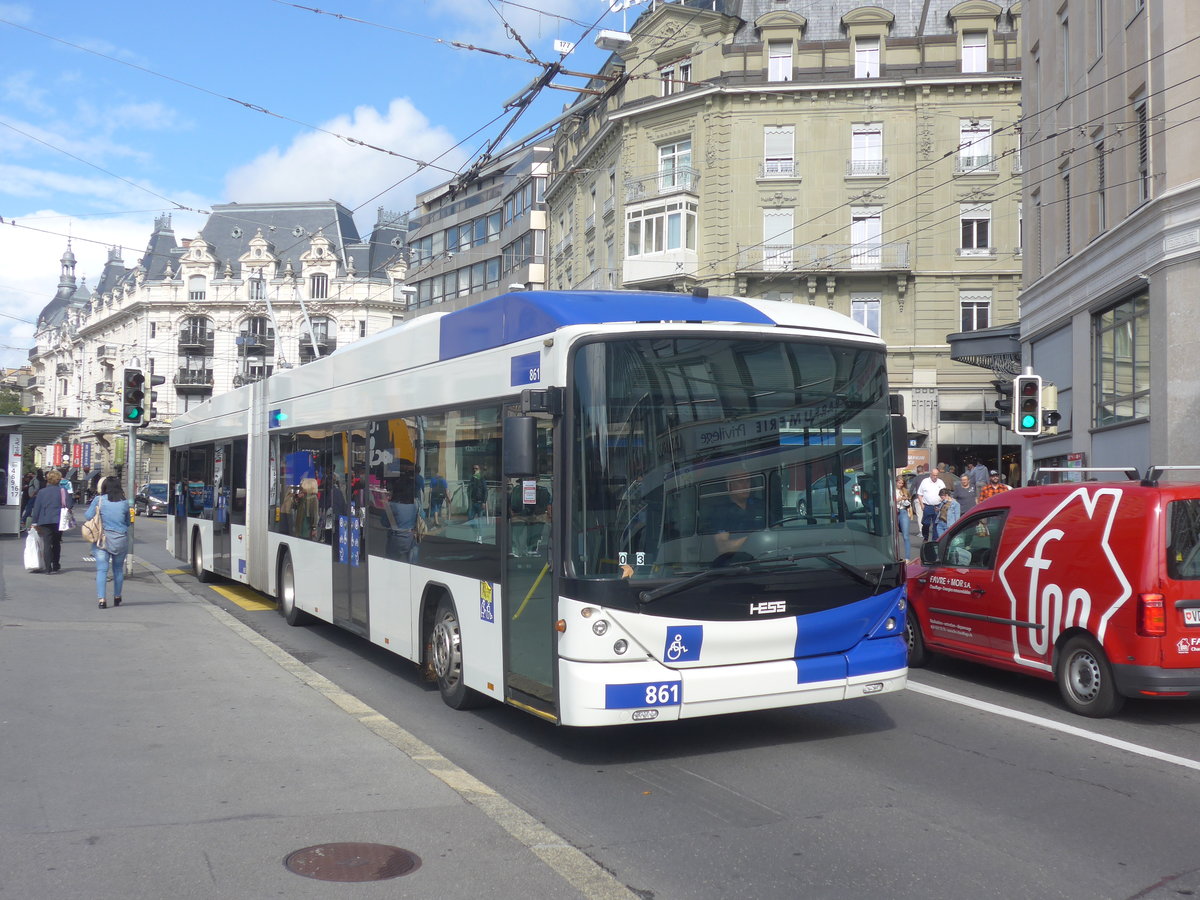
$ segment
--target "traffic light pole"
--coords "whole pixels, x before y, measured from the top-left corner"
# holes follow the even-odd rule
[[[136,436],[137,428],[130,425],[127,429],[127,462],[125,476],[125,495],[132,502],[135,492],[137,452],[136,445]],[[125,576],[132,575],[135,520],[132,516],[128,525],[128,547],[124,565]]]

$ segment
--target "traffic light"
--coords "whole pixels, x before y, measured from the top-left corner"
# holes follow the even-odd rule
[[[145,410],[144,373],[138,368],[125,368],[123,379],[122,404],[122,418],[124,423],[128,425],[138,425],[142,423],[145,416]]]
[[[150,388],[148,410],[142,425],[148,425],[150,421],[157,418],[158,412],[156,405],[158,394],[152,389],[167,382],[165,376],[150,374]]]
[[[997,423],[1011,428],[1012,422],[1013,400],[1014,385],[1012,381],[1005,379],[996,379],[991,382],[999,397],[993,404],[997,412]]]
[[[1041,400],[1042,386],[1041,377],[1036,375],[1019,375],[1014,380],[1014,394],[1016,405],[1013,430],[1020,436],[1039,436],[1042,431],[1042,404]]]
[[[1057,388],[1054,384],[1043,386],[1041,395],[1042,407],[1042,435],[1058,435],[1058,425],[1062,417],[1058,409]]]

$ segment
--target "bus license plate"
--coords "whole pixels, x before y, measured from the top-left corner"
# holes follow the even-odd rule
[[[1200,625],[1200,608],[1185,608],[1183,611],[1185,624],[1190,625]]]

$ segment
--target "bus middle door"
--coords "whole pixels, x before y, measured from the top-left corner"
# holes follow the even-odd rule
[[[230,489],[231,475],[232,447],[229,443],[215,445],[213,483],[214,489],[213,508],[213,572],[227,577],[231,575]]]
[[[363,636],[368,634],[368,583],[366,543],[366,526],[367,432],[364,426],[331,435],[329,503],[332,529],[331,535],[333,564],[332,605],[334,623]]]

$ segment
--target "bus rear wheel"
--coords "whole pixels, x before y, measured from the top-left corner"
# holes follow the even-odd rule
[[[460,622],[453,602],[449,597],[444,596],[439,599],[428,641],[430,648],[432,666],[443,701],[453,709],[461,710],[479,706],[484,699],[479,693],[467,687],[463,679],[463,653]]]
[[[292,626],[298,626],[306,624],[310,621],[310,616],[298,608],[296,604],[296,583],[293,564],[289,554],[285,554],[280,565],[278,588],[278,610],[288,624]]]
[[[194,575],[199,582],[206,583],[213,581],[213,575],[204,568],[203,551],[202,541],[200,533],[197,530],[193,535],[191,547],[191,563]]]

